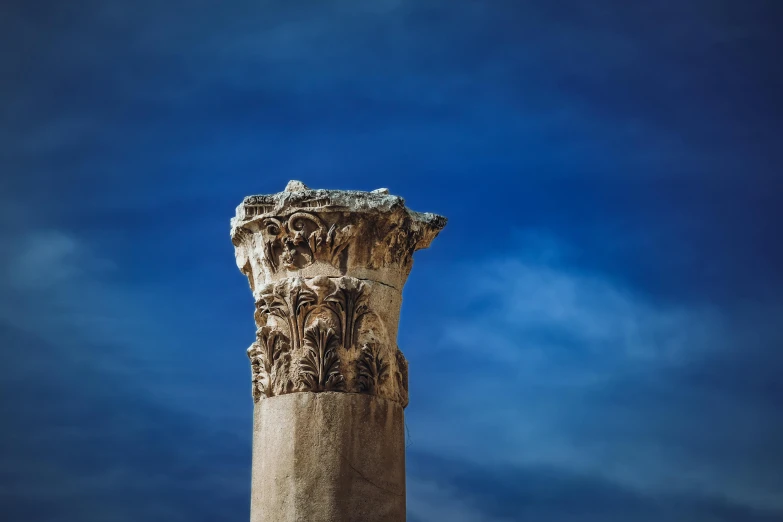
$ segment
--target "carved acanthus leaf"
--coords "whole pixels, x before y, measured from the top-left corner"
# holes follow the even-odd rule
[[[261,289],[259,299],[256,304],[256,318],[258,326],[265,325],[269,316],[275,317],[288,326],[293,348],[297,351],[301,346],[305,327],[310,316],[318,309],[322,307],[329,311],[334,318],[339,335],[343,342],[343,347],[347,349],[354,347],[359,322],[363,316],[369,313],[369,296],[366,290],[366,285],[359,279],[348,277],[339,278],[336,282],[325,276],[319,276],[308,282],[302,278],[294,278],[282,280],[275,284],[268,284]]]
[[[303,391],[319,392],[324,391],[343,391],[345,386],[345,380],[340,371],[340,362],[337,350],[339,346],[339,338],[335,331],[322,320],[316,320],[312,327],[306,329],[304,335],[306,352],[304,357],[299,361],[299,372],[300,386]]]
[[[408,393],[408,363],[401,350],[397,349],[395,356],[397,367],[396,375],[400,397],[400,401],[404,407],[407,406],[409,398]]]
[[[340,326],[343,342],[343,348],[348,349],[353,348],[356,335],[357,324],[362,317],[369,312],[368,297],[365,291],[365,284],[359,280],[354,278],[344,277],[339,280],[337,290],[326,298],[326,304],[340,321]]]
[[[312,213],[300,211],[287,217],[281,216],[270,216],[263,218],[259,227],[264,238],[263,259],[270,271],[275,274],[281,268],[288,270],[301,269],[319,260],[339,267],[341,256],[355,236],[355,226],[349,225],[338,227],[336,223],[329,226],[319,217]]]
[[[372,343],[363,345],[359,358],[357,360],[357,388],[360,393],[375,394],[378,387],[386,381],[389,375],[389,365],[380,354],[376,343]]]
[[[338,229],[337,225],[333,224],[327,233],[326,242],[326,246],[328,250],[329,262],[334,266],[338,266],[340,257],[347,248],[356,235],[356,227],[349,225]]]
[[[316,292],[309,288],[303,278],[296,278],[289,280],[283,280],[274,285],[269,284],[262,289],[260,301],[257,305],[260,317],[271,316],[278,318],[283,324],[287,324],[294,350],[298,350],[301,346],[305,326],[307,319],[318,299]]]
[[[266,326],[258,329],[257,334],[257,341],[249,348],[248,353],[251,363],[254,402],[264,397],[270,397],[289,392],[291,385],[289,374],[290,358],[290,347],[284,335],[271,327]]]

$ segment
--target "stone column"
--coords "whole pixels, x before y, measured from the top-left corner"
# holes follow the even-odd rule
[[[408,365],[396,343],[402,289],[411,268],[413,251],[427,247],[447,222],[439,215],[409,211],[402,200],[382,188],[372,192],[311,190],[299,181],[291,181],[280,194],[245,197],[230,225],[238,268],[248,277],[255,301],[256,340],[248,350],[252,373],[252,395],[255,404],[252,471],[251,522],[401,522],[405,520],[405,436],[403,410],[408,403]]]

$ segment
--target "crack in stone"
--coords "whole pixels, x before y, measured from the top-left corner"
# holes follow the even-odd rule
[[[374,487],[379,490],[390,494],[395,496],[400,497],[404,496],[404,493],[399,493],[392,490],[384,487],[377,484],[366,476],[359,470],[353,466],[349,459],[342,453],[340,453],[341,458],[345,461],[349,468],[357,474],[361,478]]]
[[[357,279],[361,281],[367,281],[381,285],[388,287],[397,291],[401,293],[401,290],[393,285],[372,279],[366,278],[358,278],[358,277],[354,279]]]

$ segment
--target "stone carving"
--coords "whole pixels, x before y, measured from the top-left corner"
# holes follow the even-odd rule
[[[353,347],[358,321],[369,312],[368,297],[365,291],[366,285],[355,278],[345,277],[340,278],[335,291],[326,298],[326,305],[339,321],[341,334],[343,338],[343,347],[349,349]]]
[[[428,245],[445,224],[445,218],[433,214],[412,212],[406,208],[402,199],[383,190],[370,192],[311,190],[298,182],[288,186],[286,191],[279,194],[247,197],[237,209],[237,215],[232,221],[232,240],[236,248],[238,265],[254,285],[254,280],[273,280],[288,277],[290,273],[306,269],[319,262],[325,267],[322,275],[345,275],[356,269],[366,269],[374,272],[373,279],[400,289],[411,267],[413,252]]]
[[[350,225],[339,228],[334,224],[328,227],[321,218],[309,212],[297,212],[287,217],[274,216],[264,217],[261,221],[261,229],[264,240],[264,261],[273,273],[278,271],[281,267],[287,270],[295,270],[303,268],[318,260],[339,266],[341,257],[353,236],[354,228]]]
[[[357,360],[357,389],[360,393],[375,394],[377,387],[383,384],[389,376],[389,366],[382,355],[379,353],[378,346],[374,343],[364,344],[361,350],[361,354]]]
[[[291,383],[289,375],[290,355],[290,348],[287,340],[282,333],[267,326],[265,326],[257,330],[257,341],[248,350],[248,356],[251,362],[253,388],[252,389],[254,401],[259,400],[263,396],[269,397],[289,392]]]
[[[417,243],[422,239],[422,233],[418,232],[411,233],[409,230],[406,230],[405,223],[391,227],[382,238],[378,247],[374,249],[368,263],[368,267],[377,269],[382,267],[399,265],[402,266],[409,266]]]
[[[285,279],[262,287],[257,305],[258,340],[248,351],[252,363],[254,401],[295,391],[290,384],[295,378],[297,389],[316,392],[341,390],[375,394],[388,377],[389,366],[380,354],[385,337],[378,338],[376,331],[384,332],[383,324],[370,308],[371,293],[366,283],[354,277],[331,278],[321,276],[310,279],[298,277]],[[356,371],[352,372],[350,384],[340,370],[340,351],[356,362]],[[374,317],[363,334],[360,327],[363,317]],[[296,373],[290,364],[292,355],[299,358]],[[363,348],[358,350],[360,334],[365,340]],[[352,351],[361,353],[352,357],[347,354]]]
[[[262,318],[270,316],[278,318],[288,326],[288,331],[295,351],[301,346],[306,321],[312,311],[312,305],[317,301],[317,294],[308,287],[302,278],[293,278],[289,280],[283,280],[275,284],[271,284],[262,289],[261,302],[257,306]]]
[[[407,406],[409,400],[408,389],[408,363],[403,354],[399,349],[397,349],[395,355],[397,367],[396,375],[398,383],[399,397],[403,407]]]
[[[269,316],[276,317],[287,326],[295,349],[301,346],[306,323],[312,314],[321,311],[328,311],[331,315],[330,320],[334,321],[342,341],[342,347],[348,349],[353,348],[358,322],[363,316],[369,313],[368,298],[365,284],[356,278],[342,277],[335,282],[326,277],[318,277],[309,282],[302,278],[298,277],[284,280],[268,285],[262,289],[261,298],[257,304],[257,316],[258,326],[264,326]]]
[[[342,391],[345,386],[345,380],[340,371],[340,361],[337,351],[339,344],[339,339],[336,333],[323,320],[317,320],[313,326],[306,329],[305,335],[306,353],[299,363],[299,372],[300,388],[304,391],[318,392],[323,391]]]
[[[409,211],[400,197],[392,196],[384,188],[371,192],[312,190],[300,182],[291,181],[281,194],[245,197],[232,222],[232,240],[235,246],[238,267],[247,276],[256,301],[257,340],[248,351],[252,368],[254,401],[295,392],[336,391],[374,395],[406,405],[408,401],[408,365],[395,342],[402,287],[410,270],[414,251],[426,247],[445,224],[443,217]]]

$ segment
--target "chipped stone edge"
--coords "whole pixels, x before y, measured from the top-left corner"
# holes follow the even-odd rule
[[[407,208],[403,198],[387,194],[389,189],[380,189],[370,192],[347,190],[308,189],[303,183],[291,180],[284,191],[276,194],[246,196],[236,210],[236,214],[231,220],[231,237],[234,238],[236,234],[244,225],[266,217],[284,215],[303,210],[325,212],[392,213],[399,211],[407,213],[415,225],[426,227],[427,232],[417,244],[415,250],[426,248],[445,226],[448,219],[438,214],[416,212]],[[246,216],[245,210],[246,206],[261,207],[262,211],[250,217]]]

